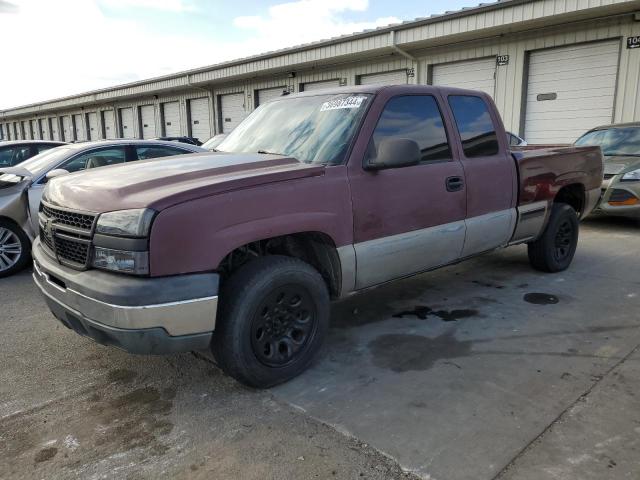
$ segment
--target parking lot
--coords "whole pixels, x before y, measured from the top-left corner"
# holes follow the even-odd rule
[[[598,219],[583,222],[579,248],[571,269],[558,275],[544,275],[529,268],[524,246],[504,250],[348,299],[334,306],[329,340],[318,362],[302,376],[270,391],[252,391],[223,376],[205,355],[186,354],[163,358],[131,356],[80,337],[54,321],[27,272],[0,281],[2,296],[0,366],[0,478],[296,478],[568,479],[639,478],[640,466],[640,247],[638,224],[628,220]]]

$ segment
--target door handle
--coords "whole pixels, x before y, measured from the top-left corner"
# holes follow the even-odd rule
[[[452,177],[448,177],[445,182],[447,191],[450,192],[454,192],[462,190],[464,186],[464,182],[462,177],[458,176],[454,176]]]

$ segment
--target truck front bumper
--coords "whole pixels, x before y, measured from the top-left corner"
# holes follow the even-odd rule
[[[116,346],[131,353],[142,354],[166,354],[205,349],[209,347],[215,326],[218,298],[219,278],[218,274],[196,274],[157,278],[144,278],[110,273],[98,270],[78,271],[60,265],[43,250],[37,238],[33,246],[34,271],[33,276],[36,284],[42,292],[51,311],[60,322],[77,333],[91,338],[100,344]]]

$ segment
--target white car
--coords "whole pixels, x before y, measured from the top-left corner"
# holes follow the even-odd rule
[[[197,146],[172,142],[147,140],[110,140],[64,145],[46,151],[29,159],[14,167],[0,167],[0,278],[8,276],[20,270],[29,263],[31,243],[39,233],[39,209],[44,187],[51,178],[88,169],[134,161],[208,151]]]

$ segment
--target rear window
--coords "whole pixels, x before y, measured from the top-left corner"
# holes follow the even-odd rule
[[[491,118],[489,109],[485,101],[481,97],[471,96],[453,95],[449,97],[449,103],[453,112],[462,143],[464,153],[467,158],[490,156],[495,155],[499,153],[499,145],[495,127]]]

